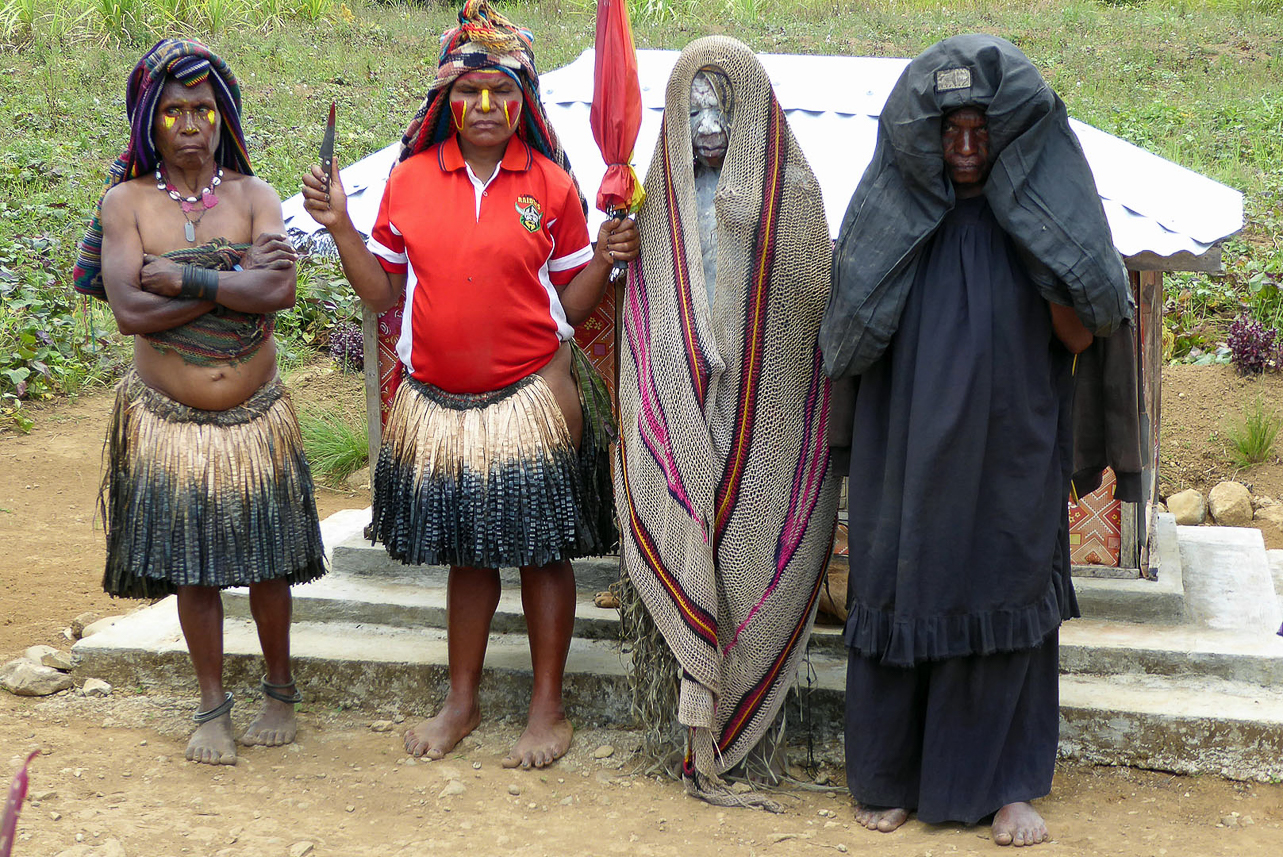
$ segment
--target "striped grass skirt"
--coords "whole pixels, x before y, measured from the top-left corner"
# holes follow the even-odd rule
[[[560,560],[609,553],[618,547],[609,472],[609,446],[613,436],[608,393],[586,359],[576,350],[575,371],[584,413],[584,432],[578,453],[574,448],[562,412],[543,378],[534,374],[504,389],[484,394],[451,394],[407,376],[398,390],[386,425],[375,476],[373,517],[375,538],[383,542],[390,556],[405,563],[489,568],[540,566]]]
[[[267,383],[241,405],[221,412],[190,408],[145,385],[131,369],[118,386],[107,446],[108,462],[101,502],[107,530],[107,561],[103,587],[111,596],[158,597],[185,585],[232,587],[281,578],[298,584],[320,577],[326,569],[310,469],[303,453],[297,417],[280,380]]]

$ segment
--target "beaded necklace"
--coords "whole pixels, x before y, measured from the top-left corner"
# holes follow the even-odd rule
[[[184,197],[178,191],[168,180],[162,168],[158,166],[155,172],[157,190],[167,193],[170,198],[179,203],[185,220],[184,235],[188,243],[194,243],[196,239],[195,228],[207,211],[217,205],[218,199],[214,191],[222,183],[223,169],[220,165],[212,178],[210,185],[202,189],[198,196]],[[188,214],[196,209],[197,202],[202,206],[202,210],[195,220],[189,219]]]

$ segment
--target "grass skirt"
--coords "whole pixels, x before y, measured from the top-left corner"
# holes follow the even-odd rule
[[[583,366],[577,351],[575,367],[584,414],[584,433],[578,453],[573,447],[564,417],[544,379],[535,374],[499,391],[482,394],[451,394],[407,376],[398,391],[388,418],[376,471],[373,518],[375,535],[392,557],[408,564],[452,565],[487,568],[539,566],[560,560],[611,552],[618,544],[609,479],[610,408],[608,396],[592,368]]]
[[[146,386],[132,370],[119,384],[107,444],[108,463],[102,502],[107,531],[107,564],[102,587],[111,596],[154,597],[173,593],[178,585],[231,587],[280,578],[299,584],[322,576],[326,569],[310,469],[305,459],[295,411],[279,379],[264,385],[241,405],[224,411],[206,411],[185,406]]]

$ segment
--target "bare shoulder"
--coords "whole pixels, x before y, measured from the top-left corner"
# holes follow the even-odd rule
[[[257,203],[269,201],[279,205],[280,201],[279,196],[272,186],[256,176],[246,175],[229,170],[225,172],[223,183],[235,188],[246,199]]]
[[[101,217],[104,222],[121,220],[132,216],[145,201],[144,191],[149,188],[154,190],[155,183],[147,178],[140,178],[118,184],[108,189],[101,202]]]

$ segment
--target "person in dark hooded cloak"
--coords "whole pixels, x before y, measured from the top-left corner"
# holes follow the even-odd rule
[[[1073,468],[1074,369],[1078,353],[1115,330],[1130,338],[1128,284],[1085,158],[1069,127],[1065,107],[1021,51],[1002,39],[972,34],[943,40],[910,63],[881,112],[877,149],[845,215],[836,250],[832,293],[820,340],[829,376],[854,379],[853,412],[834,421],[850,428],[834,446],[850,445],[850,567],[846,749],[848,787],[858,803],[857,820],[868,829],[890,832],[916,811],[920,821],[977,823],[991,815],[996,844],[1031,845],[1048,839],[1047,826],[1029,802],[1050,792],[1058,738],[1058,625],[1078,613],[1070,576],[1067,505]]]

